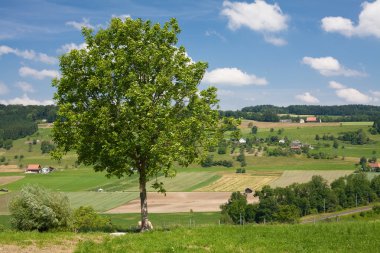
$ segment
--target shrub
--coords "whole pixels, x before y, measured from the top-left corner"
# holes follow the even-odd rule
[[[99,231],[110,232],[114,230],[111,222],[109,218],[100,216],[100,215],[96,213],[92,206],[81,206],[73,212],[73,225],[72,225],[75,232],[80,232]]]
[[[41,232],[53,229],[64,229],[68,228],[70,221],[70,210],[68,197],[62,194],[55,192],[51,192],[44,188],[36,185],[28,185],[23,187],[20,194],[14,197],[11,201],[9,208],[12,216],[11,221],[12,226],[18,230],[25,231],[37,230]]]

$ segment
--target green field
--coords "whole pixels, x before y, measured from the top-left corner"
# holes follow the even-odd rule
[[[236,226],[220,226],[202,227],[190,229],[186,228],[181,228],[166,232],[159,231],[140,234],[132,234],[112,239],[106,239],[103,243],[90,242],[86,241],[79,244],[76,252],[195,252],[325,252],[378,252],[380,245],[380,240],[378,240],[378,235],[380,231],[380,222],[372,223],[353,223],[302,225],[282,225],[264,226],[258,225]]]

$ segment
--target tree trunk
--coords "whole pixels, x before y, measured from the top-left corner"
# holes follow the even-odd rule
[[[143,232],[147,230],[151,229],[151,227],[148,221],[148,214],[147,201],[146,182],[146,177],[145,172],[143,169],[140,173],[139,184],[140,193],[141,213],[141,224],[140,231]]]

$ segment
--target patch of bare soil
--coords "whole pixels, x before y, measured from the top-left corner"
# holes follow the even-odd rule
[[[227,202],[232,192],[167,192],[166,196],[160,193],[150,192],[148,194],[148,211],[151,213],[164,213],[187,212],[191,209],[195,212],[205,212],[220,211],[220,205]],[[140,199],[138,198],[126,204],[110,210],[105,213],[140,213]],[[249,203],[255,202],[259,201],[250,195],[248,198]]]
[[[0,165],[0,173],[3,172],[23,172],[22,168],[21,170],[17,165]]]
[[[0,178],[0,185],[3,185],[11,183],[19,180],[25,177],[23,176],[3,176],[1,177]]]

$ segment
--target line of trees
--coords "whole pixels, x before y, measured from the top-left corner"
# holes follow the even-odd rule
[[[278,122],[281,119],[288,119],[299,120],[299,118],[292,118],[289,114],[304,115],[317,115],[324,122],[337,122],[360,121],[374,121],[380,118],[380,106],[364,105],[345,105],[327,106],[305,105],[291,105],[286,107],[282,107],[271,105],[259,105],[255,106],[244,107],[240,110],[234,111],[228,110],[219,112],[223,116],[248,119],[260,121]],[[279,117],[278,114],[284,114]]]
[[[311,181],[302,184],[296,183],[286,187],[271,188],[270,186],[265,186],[254,194],[260,199],[259,204],[248,204],[245,195],[238,192],[233,193],[227,203],[221,206],[223,220],[239,224],[243,222],[255,222],[259,223],[268,222],[275,222],[294,223],[298,222],[299,218],[309,214],[338,211],[343,209],[357,206],[366,205],[379,199],[380,197],[380,176],[376,176],[370,181],[365,174],[359,173],[337,179],[329,185],[326,180],[319,176],[313,176]]]

